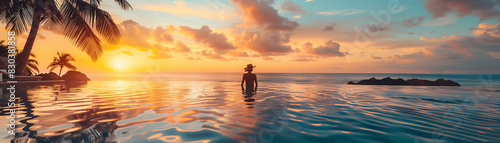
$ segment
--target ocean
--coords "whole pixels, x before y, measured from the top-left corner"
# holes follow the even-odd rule
[[[360,74],[338,73],[256,73],[258,78],[258,90],[254,96],[246,97],[242,94],[241,85],[242,73],[136,73],[130,74],[90,73],[90,82],[79,84],[59,84],[24,87],[16,87],[17,110],[16,115],[16,136],[7,133],[11,106],[7,106],[9,94],[4,86],[1,105],[0,125],[6,126],[0,135],[0,142],[189,142],[247,142],[251,143],[272,142],[361,142],[365,143],[400,142],[420,143],[435,142],[500,142],[500,75],[496,74]],[[463,85],[458,87],[346,85],[350,81],[357,81],[371,77],[382,78],[386,77],[407,79],[414,78],[434,80],[438,78],[450,79]]]

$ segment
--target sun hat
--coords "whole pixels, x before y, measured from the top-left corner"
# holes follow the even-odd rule
[[[246,68],[243,69],[246,71],[253,69],[255,67],[257,67],[252,65],[253,64],[248,64]]]

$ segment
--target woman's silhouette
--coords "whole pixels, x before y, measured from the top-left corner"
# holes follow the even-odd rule
[[[246,68],[244,68],[247,73],[244,74],[243,77],[241,84],[242,90],[243,90],[243,94],[247,95],[249,97],[253,96],[257,90],[258,85],[257,80],[257,75],[252,73],[254,67],[252,64],[248,64]],[[243,84],[246,83],[246,93]],[[255,89],[254,86],[254,81],[255,83]]]

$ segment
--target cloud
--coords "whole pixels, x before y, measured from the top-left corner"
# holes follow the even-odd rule
[[[199,54],[206,57],[210,59],[216,59],[222,61],[228,61],[228,59],[227,59],[220,54],[209,50],[204,50],[198,53]]]
[[[217,13],[212,10],[208,9],[204,6],[192,5],[186,5],[186,2],[181,0],[176,0],[178,1],[173,1],[172,4],[166,4],[148,5],[144,5],[142,9],[147,10],[154,11],[158,11],[170,13],[175,15],[186,16],[195,16],[202,17],[208,19],[216,19],[217,17]]]
[[[328,66],[327,68],[331,70],[344,69],[342,67],[334,66]]]
[[[120,51],[118,54],[118,55],[121,54],[132,56],[133,56],[132,52],[128,51]]]
[[[41,34],[39,32],[36,37],[42,40],[45,40],[46,38],[47,37]],[[26,39],[29,37],[27,34],[23,34],[19,37]],[[56,33],[58,34],[65,35],[62,33]]]
[[[420,40],[427,42],[432,43],[436,46],[431,50],[434,54],[439,56],[440,59],[447,60],[454,60],[468,58],[472,58],[478,55],[491,56],[490,52],[491,53],[500,52],[499,44],[500,46],[500,28],[497,26],[500,24],[480,23],[477,28],[473,28],[472,34],[476,37],[466,36],[457,36],[453,35],[441,38],[433,38],[421,37]],[[477,55],[474,55],[475,52]]]
[[[168,54],[168,49],[164,47],[156,47],[152,49],[151,54],[149,57],[151,59],[168,59],[173,57],[172,55]]]
[[[204,25],[199,29],[195,29],[187,26],[179,26],[179,31],[185,35],[192,37],[196,42],[205,44],[207,46],[215,50],[215,52],[223,54],[229,50],[231,50],[235,49],[234,45],[228,42],[226,36],[222,33],[217,33],[212,31],[208,26]]]
[[[302,62],[317,61],[313,58],[315,57],[311,55],[298,55],[294,57],[295,58],[290,61],[293,61]]]
[[[459,36],[453,35],[440,38],[435,38],[421,37],[419,46],[411,47],[406,46],[404,51],[412,50],[413,52],[407,54],[395,55],[390,59],[378,62],[378,68],[381,68],[390,70],[394,69],[409,70],[438,73],[443,72],[479,73],[498,72],[500,67],[496,66],[500,61],[495,55],[495,53],[500,53],[500,49],[498,44],[491,41],[485,42],[482,36],[496,37],[500,32],[497,32],[497,24],[480,23],[477,27],[472,29],[473,36]],[[414,45],[411,43],[407,43],[407,45]],[[383,41],[382,43],[392,43]]]
[[[426,10],[430,13],[433,18],[445,17],[447,13],[457,13],[459,17],[463,17],[469,15],[473,15],[478,17],[482,20],[497,19],[500,23],[500,11],[498,11],[498,6],[500,6],[500,1],[496,0],[427,0],[424,6]]]
[[[335,23],[330,24],[332,25],[328,25],[324,27],[322,31],[333,31],[334,29]]]
[[[185,58],[188,60],[201,60],[201,58],[197,57],[192,57],[190,56]]]
[[[402,5],[400,6],[399,7],[399,8],[395,10],[392,11],[393,14],[398,14],[403,11],[407,10],[411,7],[407,5]]]
[[[427,55],[421,50],[418,51],[413,53],[402,55],[395,55],[394,57],[397,59],[420,59],[425,57]]]
[[[421,24],[424,26],[446,26],[451,25],[456,23],[456,21],[460,18],[455,14],[448,14],[448,15],[441,17],[436,18],[430,21],[427,21]]]
[[[420,39],[423,41],[431,42],[435,44],[437,44],[442,48],[449,48],[462,49],[463,51],[468,50],[478,50],[492,52],[496,52],[500,51],[500,49],[497,42],[492,43],[484,41],[483,37],[458,36],[453,35],[451,36],[440,38],[433,38],[421,37]]]
[[[175,51],[180,52],[184,52],[188,53],[191,52],[191,49],[187,47],[184,43],[180,41],[176,41],[175,44]]]
[[[388,28],[386,24],[382,22],[383,23],[375,24],[366,24],[365,27],[367,29],[371,32],[376,32],[381,31],[389,29]]]
[[[484,23],[480,23],[477,28],[474,28],[472,34],[473,32],[473,35],[477,36],[476,39],[477,42],[485,44],[500,45],[500,24]]]
[[[292,12],[296,14],[304,14],[305,12],[300,5],[294,3],[290,0],[285,0],[285,1],[281,6],[282,9],[286,11]]]
[[[170,33],[170,31],[161,27],[156,27],[156,29],[152,32],[152,36],[155,41],[156,39],[156,41],[161,43],[162,42],[172,42],[174,41],[173,37]]]
[[[334,27],[329,25],[328,25],[324,27],[322,31],[333,31],[334,29]]]
[[[250,56],[247,52],[241,51],[229,51],[227,54],[227,55],[235,57],[249,57]]]
[[[399,21],[394,24],[398,24],[404,27],[413,27],[418,25],[422,23],[424,19],[424,18],[422,15],[418,17],[412,17],[408,19],[406,19],[401,22],[399,22]]]
[[[361,13],[366,12],[368,11],[364,10],[350,9],[349,9],[345,9],[341,10],[336,10],[330,11],[318,12],[318,14],[325,15],[352,15]]]
[[[372,59],[383,59],[383,58],[379,56],[375,56],[374,54],[371,54]]]
[[[238,34],[233,37],[235,37],[235,41],[238,41],[239,45],[240,46],[254,51],[259,53],[259,54],[267,56],[282,55],[290,53],[293,51],[291,47],[291,46],[285,44],[289,42],[290,34],[286,34],[279,32],[260,31],[254,32],[245,30],[240,34]]]
[[[449,60],[462,59],[465,55],[465,54],[457,52],[449,51],[443,54],[442,55],[441,59],[445,60]]]
[[[154,59],[167,59],[173,57],[167,52],[171,52],[169,48],[162,46],[164,45],[173,43],[174,39],[171,34],[171,30],[167,27],[156,27],[154,28],[150,27],[146,27],[132,20],[126,20],[116,25],[120,31],[121,37],[120,41],[116,45],[112,45],[106,44],[103,46],[105,50],[112,50],[120,48],[119,45],[131,47],[137,50],[142,51],[151,51],[149,58]],[[123,51],[118,54],[132,55],[132,52]]]
[[[169,30],[162,28],[163,27],[150,28],[143,26],[136,22],[132,20],[126,20],[116,25],[120,31],[121,36],[121,40],[118,44],[132,47],[137,49],[141,51],[146,51],[151,49],[156,47],[154,46],[161,43],[169,43],[173,42],[173,38]],[[155,42],[149,42],[152,38]],[[102,46],[106,48],[108,46]]]
[[[274,3],[274,0],[230,0],[239,7],[242,12],[245,21],[243,24],[245,28],[254,27],[259,27],[267,30],[278,31],[292,31],[296,29],[299,25],[296,21],[292,21],[286,18],[279,15],[276,9],[275,9],[270,5]]]
[[[275,59],[271,57],[265,56],[261,56],[263,60],[270,61],[275,61]]]
[[[345,55],[345,53],[339,51],[340,47],[340,44],[336,43],[335,43],[330,40],[330,41],[325,42],[324,44],[319,46],[315,48],[313,48],[313,44],[309,42],[304,44],[303,47],[303,48],[305,52],[316,56],[323,57],[344,57]]]

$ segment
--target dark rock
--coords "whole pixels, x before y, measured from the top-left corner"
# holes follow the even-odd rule
[[[445,80],[441,78],[439,80],[438,78],[435,82],[439,85],[442,86],[461,86],[460,84],[451,80]]]
[[[52,72],[48,73],[43,73],[36,76],[40,76],[43,78],[40,80],[61,80],[61,76],[60,78],[56,73]]]
[[[427,80],[415,79],[410,79],[406,81],[410,84],[408,85],[424,86],[438,86],[438,84],[432,81]]]
[[[90,81],[90,80],[86,75],[81,72],[72,70],[69,71],[65,74],[62,76],[62,79],[68,82],[69,80],[69,82],[74,81]]]
[[[419,79],[412,79],[406,80],[406,81],[400,78],[396,79],[392,79],[389,77],[379,80],[374,78],[371,78],[367,80],[362,80],[357,83],[351,81],[346,84],[368,85],[402,85],[421,86],[460,86],[460,84],[456,82],[450,80],[438,79],[434,81],[425,80]]]
[[[371,78],[367,80],[362,80],[359,82],[358,83],[350,82],[347,84],[352,84],[369,85],[408,85],[408,83],[402,79],[401,78],[397,79],[392,79],[389,77],[385,78],[384,78],[380,80],[379,80],[375,78]]]

